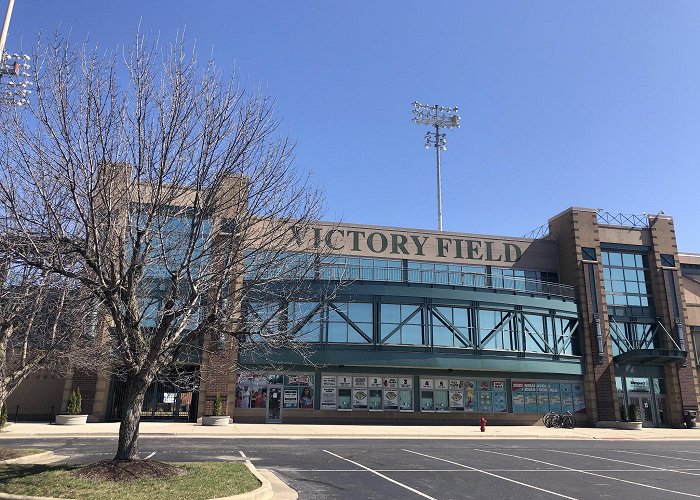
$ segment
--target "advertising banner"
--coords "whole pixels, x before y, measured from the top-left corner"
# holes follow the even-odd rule
[[[298,396],[296,389],[289,390],[285,389],[283,393],[283,408],[297,408],[298,404],[297,396]]]
[[[353,396],[352,407],[356,409],[366,409],[368,401],[368,394],[366,389],[353,389]]]
[[[493,392],[492,400],[493,402],[493,412],[507,412],[506,396],[505,392]]]
[[[385,377],[383,380],[383,384],[385,388],[391,389],[395,389],[398,388],[398,378],[396,377]]]
[[[481,380],[483,381],[479,381],[479,390],[482,391],[489,391],[491,387],[491,382],[486,380]]]
[[[453,379],[449,381],[449,389],[453,391],[460,391],[464,389],[464,380],[458,379]]]
[[[321,379],[321,383],[322,387],[335,387],[336,385],[336,376],[332,375],[323,375]]]
[[[393,410],[398,409],[399,404],[398,399],[398,390],[386,389],[383,392],[383,409]]]
[[[538,411],[537,402],[537,393],[526,393],[525,396],[525,412],[530,412],[535,413]]]
[[[549,411],[549,394],[547,393],[538,393],[537,396],[537,408],[538,412],[545,412],[545,413]]]
[[[366,388],[367,386],[367,377],[353,377],[353,387],[358,388]]]
[[[505,391],[505,381],[501,380],[495,380],[493,381],[492,382],[492,387],[494,391]]]
[[[325,387],[321,389],[321,397],[320,406],[321,410],[336,410],[336,389],[334,388]]]
[[[312,385],[312,376],[308,374],[296,374],[294,375],[287,375],[287,384],[292,385]]]
[[[464,409],[464,396],[462,391],[449,391],[449,407],[452,409]]]

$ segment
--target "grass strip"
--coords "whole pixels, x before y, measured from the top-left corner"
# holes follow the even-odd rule
[[[175,463],[187,470],[187,474],[163,479],[138,480],[129,482],[95,481],[76,478],[68,472],[81,467],[77,465],[0,465],[0,492],[33,496],[49,496],[63,498],[102,500],[114,500],[128,498],[132,500],[172,500],[176,498],[186,498],[190,500],[202,500],[244,493],[258,488],[261,484],[243,463],[218,462]]]

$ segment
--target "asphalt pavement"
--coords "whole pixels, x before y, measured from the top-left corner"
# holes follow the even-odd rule
[[[571,440],[533,439],[307,439],[299,436],[291,438],[239,439],[228,437],[202,439],[182,436],[143,436],[140,440],[141,456],[166,461],[241,460],[244,455],[259,468],[269,469],[298,492],[301,499],[361,499],[426,498],[441,499],[496,498],[500,499],[553,498],[597,499],[607,497],[645,499],[700,498],[700,441],[607,439]],[[61,437],[13,438],[3,434],[0,445],[51,449],[73,463],[86,463],[112,457],[116,448],[116,437]]]

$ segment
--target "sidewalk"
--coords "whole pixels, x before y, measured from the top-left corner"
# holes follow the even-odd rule
[[[155,422],[141,422],[140,436],[175,436],[193,438],[212,438],[301,439],[325,438],[342,439],[555,439],[668,440],[700,440],[700,428],[690,429],[648,428],[638,431],[599,428],[549,429],[543,426],[488,426],[485,433],[481,433],[478,426],[411,426],[269,424],[231,424],[225,427],[207,426],[189,423]],[[117,438],[119,422],[105,423],[91,423],[80,426],[50,425],[46,423],[24,423],[10,424],[0,432],[0,439],[54,437],[98,437]]]

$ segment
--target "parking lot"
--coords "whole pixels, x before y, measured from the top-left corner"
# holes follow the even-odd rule
[[[610,497],[632,499],[700,498],[700,441],[566,440],[531,439],[490,440],[442,439],[261,439],[153,437],[141,438],[141,457],[165,461],[242,460],[244,455],[258,467],[269,469],[298,492],[301,499],[371,499],[416,498],[451,499],[563,498],[592,499]],[[116,441],[108,438],[4,439],[2,444],[50,449],[67,457],[66,462],[87,463],[113,457]]]

